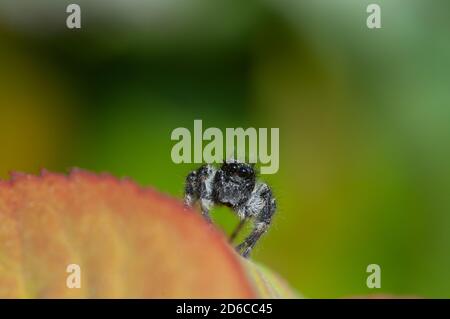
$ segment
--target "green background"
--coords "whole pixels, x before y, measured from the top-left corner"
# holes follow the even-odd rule
[[[82,30],[68,30],[65,25],[67,1],[49,1],[3,0],[0,4],[0,178],[7,178],[10,170],[38,172],[40,168],[64,172],[74,166],[133,178],[140,183],[181,198],[185,175],[197,165],[173,163],[169,154],[173,145],[169,134],[177,127],[193,128],[193,119],[203,119],[203,127],[280,127],[280,169],[277,174],[261,176],[273,186],[280,205],[273,225],[252,256],[281,275],[307,297],[340,297],[381,293],[429,297],[450,297],[450,6],[448,1],[403,0],[385,1],[272,0],[224,1],[197,0],[107,1],[78,1],[82,9]],[[373,2],[381,4],[383,28],[370,31],[366,26],[366,6]],[[214,219],[228,233],[238,221],[228,209],[213,210]],[[373,263],[380,264],[382,289],[368,289],[366,267]]]

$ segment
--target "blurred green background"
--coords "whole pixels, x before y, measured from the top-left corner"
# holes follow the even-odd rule
[[[42,168],[64,172],[73,166],[131,177],[141,183],[181,198],[185,175],[196,165],[172,163],[170,132],[177,127],[193,128],[193,119],[202,119],[204,127],[280,127],[280,171],[276,174],[261,177],[273,186],[279,202],[279,209],[272,228],[254,252],[253,257],[278,272],[307,297],[337,297],[383,293],[450,298],[450,2],[443,0],[396,0],[392,1],[338,0],[218,0],[139,0],[77,1],[82,10],[82,30],[70,30],[65,27],[67,1],[1,0],[0,5],[0,178],[7,178],[10,170],[37,172]],[[372,2],[380,4],[382,11],[382,29],[370,30],[366,27],[366,6]],[[368,289],[366,267],[373,263],[379,264],[382,270],[381,289]],[[238,221],[227,209],[215,209],[212,215],[227,233]]]

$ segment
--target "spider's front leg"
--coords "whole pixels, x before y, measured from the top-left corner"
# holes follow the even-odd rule
[[[243,257],[247,258],[258,241],[261,237],[268,229],[270,224],[265,222],[258,222],[260,223],[256,223],[254,228],[248,237],[240,244],[236,247],[236,249]]]
[[[199,197],[198,185],[197,180],[197,171],[192,171],[186,178],[184,193],[184,203],[185,207],[190,208],[195,204]]]
[[[212,223],[211,216],[210,218],[209,211],[213,205],[212,201],[207,199],[201,199],[200,201],[200,205],[202,213],[203,216],[208,223]]]
[[[185,190],[184,202],[186,207],[191,207],[198,201],[200,201],[200,205],[203,217],[211,224],[211,219],[209,215],[209,211],[213,205],[212,196],[212,180],[213,180],[215,171],[213,167],[209,165],[204,165],[197,170],[190,173],[186,179]]]
[[[247,238],[242,243],[235,248],[243,257],[247,258],[256,244],[264,233],[267,231],[271,223],[273,215],[276,210],[276,202],[272,195],[270,188],[266,185],[262,183],[252,194],[252,196],[247,203],[245,209],[248,213],[249,211],[255,221],[254,228]]]

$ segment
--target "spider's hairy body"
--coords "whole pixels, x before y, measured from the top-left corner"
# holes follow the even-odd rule
[[[191,207],[199,200],[202,214],[207,221],[211,222],[209,214],[210,209],[216,205],[224,205],[230,207],[237,215],[241,221],[240,227],[248,220],[254,221],[254,228],[250,234],[241,244],[237,246],[237,250],[245,257],[247,257],[259,239],[268,229],[276,209],[276,202],[271,189],[266,183],[257,182],[256,177],[256,173],[251,165],[234,160],[231,160],[226,162],[218,169],[211,165],[204,165],[189,174],[186,179],[184,202],[186,206]]]

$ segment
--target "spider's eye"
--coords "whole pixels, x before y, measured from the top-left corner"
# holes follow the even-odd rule
[[[250,168],[246,167],[241,167],[239,170],[239,175],[243,177],[248,177],[252,175],[252,170]]]

